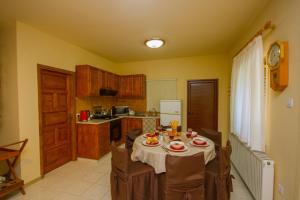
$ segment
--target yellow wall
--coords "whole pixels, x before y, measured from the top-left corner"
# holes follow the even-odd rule
[[[0,74],[1,78],[0,93],[0,145],[11,143],[15,142],[19,138],[18,129],[18,113],[17,96],[18,98],[17,89],[17,73],[16,50],[16,26],[15,22],[7,22],[0,26]],[[13,127],[12,124],[17,124]]]
[[[106,70],[114,72],[115,71],[113,63],[99,56],[59,39],[39,31],[23,23],[17,22],[17,66],[18,88],[19,124],[19,133],[21,139],[28,138],[29,140],[28,145],[25,150],[21,162],[21,174],[26,183],[40,176],[40,162],[39,139],[38,99],[37,68],[38,63],[73,71],[75,71],[75,65],[80,64],[89,64],[94,66],[98,66]]]
[[[120,74],[141,73],[146,75],[148,80],[170,79],[177,78],[177,95],[179,100],[180,98],[183,102],[183,129],[186,130],[187,97],[187,80],[198,79],[219,79],[219,121],[218,126],[220,131],[222,131],[224,140],[224,142],[227,137],[228,129],[228,118],[229,114],[228,103],[228,90],[230,83],[229,77],[230,69],[230,61],[227,56],[223,55],[212,55],[206,56],[191,57],[168,59],[148,61],[135,62],[125,63],[118,64],[118,70]]]
[[[17,99],[18,95],[17,90],[17,72],[16,49],[16,22],[6,22],[0,24],[0,145],[8,144],[13,142],[18,141],[19,137],[18,120],[18,110]],[[6,163],[0,161],[0,174],[5,171],[6,173]],[[19,172],[19,165],[18,170]]]
[[[299,111],[300,81],[299,77],[300,73],[300,14],[299,10],[300,6],[300,1],[296,0],[272,0],[267,6],[261,16],[257,17],[255,21],[235,47],[231,55],[244,44],[266,21],[271,20],[276,25],[276,29],[270,34],[264,38],[265,55],[270,44],[277,40],[285,40],[289,42],[289,58],[290,62],[289,67],[289,86],[282,92],[275,92],[270,89],[269,98],[269,111],[267,127],[266,146],[267,153],[275,162],[275,180],[274,191],[275,199],[280,199],[293,200],[298,198],[300,189],[299,183],[300,179],[300,131],[299,126],[300,122]],[[296,105],[291,109],[286,107],[288,97],[293,97]],[[278,192],[278,184],[281,183],[284,187],[284,194],[282,197]]]

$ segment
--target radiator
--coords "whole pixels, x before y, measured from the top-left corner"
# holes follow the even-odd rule
[[[238,137],[232,134],[229,134],[229,140],[231,141],[232,147],[231,161],[234,166],[237,170],[239,174],[256,200],[272,200],[273,198],[274,171],[274,161],[267,157],[265,153],[250,150],[245,144],[240,141]]]

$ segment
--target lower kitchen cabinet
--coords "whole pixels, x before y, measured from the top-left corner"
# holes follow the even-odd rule
[[[77,153],[78,157],[80,157],[99,160],[97,159],[99,159],[104,155],[109,152],[110,152],[110,140],[109,123],[105,123],[101,124],[77,124]]]
[[[143,119],[141,118],[123,118],[122,121],[122,142],[125,142],[126,138],[126,136],[127,132],[128,132],[134,129],[142,129],[143,131]]]

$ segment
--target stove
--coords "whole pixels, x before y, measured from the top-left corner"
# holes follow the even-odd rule
[[[94,114],[93,117],[93,119],[106,119],[106,120],[118,118],[118,116],[104,115],[98,114]]]

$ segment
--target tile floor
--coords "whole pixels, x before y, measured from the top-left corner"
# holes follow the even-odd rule
[[[44,178],[30,185],[25,188],[27,194],[25,196],[18,193],[5,198],[7,200],[107,200],[111,199],[110,192],[110,180],[109,176],[110,172],[110,162],[111,154],[109,154],[98,161],[94,161],[83,159],[79,159],[78,161],[70,162],[63,166],[45,175]],[[233,182],[234,191],[231,196],[231,200],[252,200],[251,196],[236,172],[233,169],[233,173],[236,178]]]

